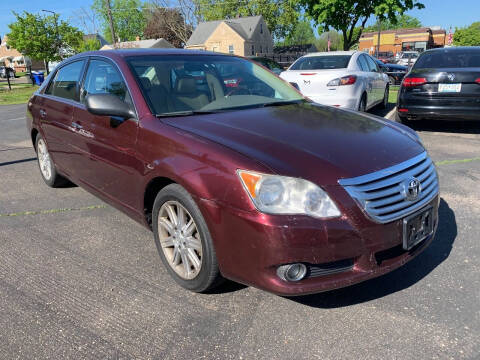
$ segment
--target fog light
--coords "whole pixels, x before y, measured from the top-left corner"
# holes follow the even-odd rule
[[[299,281],[303,279],[306,275],[307,271],[307,269],[305,265],[301,263],[297,263],[293,264],[283,265],[277,268],[277,275],[283,280],[293,282]]]

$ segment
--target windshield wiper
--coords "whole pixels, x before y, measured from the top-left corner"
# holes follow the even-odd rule
[[[180,111],[165,113],[155,114],[155,116],[159,118],[166,117],[178,117],[195,115],[202,114],[212,114],[218,112],[218,111],[197,110],[196,110],[189,110],[185,111]]]
[[[263,107],[269,107],[280,106],[296,104],[300,104],[305,102],[305,100],[301,99],[299,100],[293,100],[277,101],[269,103],[262,104]]]

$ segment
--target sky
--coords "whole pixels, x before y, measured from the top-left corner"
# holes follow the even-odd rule
[[[476,21],[480,21],[480,0],[420,0],[425,4],[425,9],[419,10],[413,10],[407,13],[418,18],[424,26],[440,26],[448,31],[449,28],[462,27],[467,26]],[[59,13],[62,19],[68,21],[73,25],[81,27],[76,15],[81,7],[90,8],[93,0],[0,0],[0,36],[4,36],[9,31],[8,24],[16,20],[11,11],[20,12],[26,11],[33,12],[40,12],[42,9],[51,10]],[[373,23],[375,19],[371,19],[368,23]]]

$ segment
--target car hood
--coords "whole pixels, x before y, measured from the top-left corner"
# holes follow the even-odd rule
[[[421,153],[425,150],[416,139],[415,133],[410,129],[375,116],[308,103],[225,112],[178,118],[164,118],[171,125],[223,145],[262,163],[275,173],[288,176],[301,177],[320,184],[329,185],[338,184],[338,179],[360,176],[400,163]]]

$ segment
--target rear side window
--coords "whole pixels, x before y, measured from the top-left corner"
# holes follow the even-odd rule
[[[64,66],[57,71],[54,78],[47,89],[45,93],[48,94],[67,99],[77,101],[79,100],[78,91],[78,86],[84,64],[84,60],[80,61],[77,61]]]
[[[327,55],[325,56],[307,56],[299,59],[291,66],[290,70],[313,70],[332,69],[336,69],[347,68],[351,57],[351,55]]]
[[[108,62],[95,59],[90,61],[86,75],[82,95],[82,101],[83,103],[87,95],[92,94],[106,94],[104,93],[112,94],[118,97],[122,100],[130,104],[130,98],[129,98],[126,85],[121,75],[114,65]]]
[[[469,50],[465,51],[458,50],[454,51],[438,51],[422,54],[413,67],[417,69],[420,68],[459,68],[480,67],[480,50]]]
[[[374,60],[370,57],[369,56],[365,56],[366,60],[367,60],[368,66],[370,72],[378,72],[379,70],[377,65]]]
[[[361,69],[365,72],[369,72],[370,71],[365,56],[361,55],[357,60],[357,62]]]

